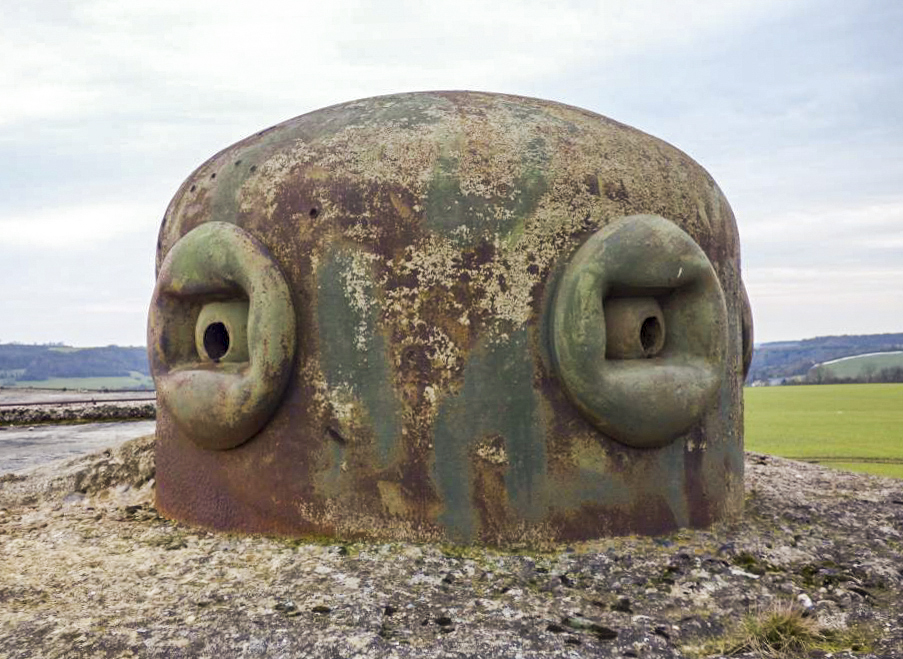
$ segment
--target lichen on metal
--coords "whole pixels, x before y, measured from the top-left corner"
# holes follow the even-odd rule
[[[738,512],[742,503],[742,382],[751,349],[752,323],[740,273],[739,241],[733,213],[713,179],[688,156],[660,140],[585,110],[537,99],[469,92],[400,94],[356,101],[305,114],[245,139],[208,160],[185,181],[166,211],[157,246],[158,279],[149,315],[149,351],[160,403],[157,430],[157,507],[169,517],[221,530],[300,535],[505,544],[582,539],[612,534],[667,532],[683,526],[699,527]]]

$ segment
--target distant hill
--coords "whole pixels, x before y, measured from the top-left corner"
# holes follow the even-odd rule
[[[852,356],[880,352],[887,352],[903,350],[903,333],[889,334],[830,336],[794,341],[764,343],[755,346],[752,362],[747,382],[766,381],[806,375],[813,366],[829,361]]]
[[[827,382],[840,382],[846,380],[861,382],[903,382],[903,351],[872,353],[829,361],[815,366],[806,374],[807,381],[818,383]]]
[[[123,378],[140,379],[149,376],[149,366],[145,347],[127,347],[111,346],[91,348],[76,348],[60,345],[27,345],[11,343],[0,345],[0,385],[12,386],[21,381],[34,382],[73,378]]]

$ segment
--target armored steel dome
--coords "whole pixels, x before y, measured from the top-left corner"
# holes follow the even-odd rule
[[[303,115],[248,138],[214,156],[188,177],[166,211],[157,246],[157,282],[149,313],[148,346],[160,404],[157,425],[157,508],[174,519],[228,531],[506,544],[630,533],[658,534],[686,526],[700,527],[739,510],[742,503],[742,382],[751,351],[751,319],[741,279],[738,235],[731,208],[710,176],[686,154],[649,135],[585,110],[541,100],[485,93],[437,92],[394,95],[350,102]]]

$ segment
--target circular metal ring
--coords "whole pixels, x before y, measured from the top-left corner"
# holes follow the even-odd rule
[[[600,431],[623,444],[638,448],[663,447],[688,430],[700,418],[724,382],[727,339],[727,315],[724,296],[716,274],[704,252],[686,232],[661,216],[639,215],[617,219],[590,237],[574,254],[560,278],[553,302],[550,333],[552,359],[568,396]],[[661,309],[667,333],[661,346],[656,345],[654,357],[617,348],[612,354],[628,358],[607,358],[606,303],[621,316],[626,312],[614,309],[630,297],[637,300],[628,307],[638,309],[651,297]]]
[[[276,408],[288,381],[295,350],[295,316],[289,287],[280,269],[264,245],[242,229],[224,222],[209,222],[199,226],[177,241],[162,263],[149,313],[148,338],[150,360],[159,402],[167,408],[178,426],[200,447],[210,449],[229,449],[246,442],[264,426]],[[231,328],[232,339],[243,339],[247,346],[247,359],[211,360],[207,354],[200,356],[196,332],[199,316],[212,310],[233,309],[225,317],[225,328],[242,315],[234,313],[247,303],[247,328]]]

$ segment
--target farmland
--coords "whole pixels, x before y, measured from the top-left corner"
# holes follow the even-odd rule
[[[133,370],[128,376],[67,377],[55,378],[50,378],[43,380],[18,380],[7,382],[4,386],[12,388],[87,390],[153,390],[154,384],[151,377]]]
[[[844,358],[824,363],[813,367],[824,375],[836,378],[852,378],[865,379],[885,369],[903,368],[903,352],[891,352],[877,353]]]
[[[852,384],[745,388],[745,446],[749,450],[818,463],[842,469],[903,478],[903,384]]]

